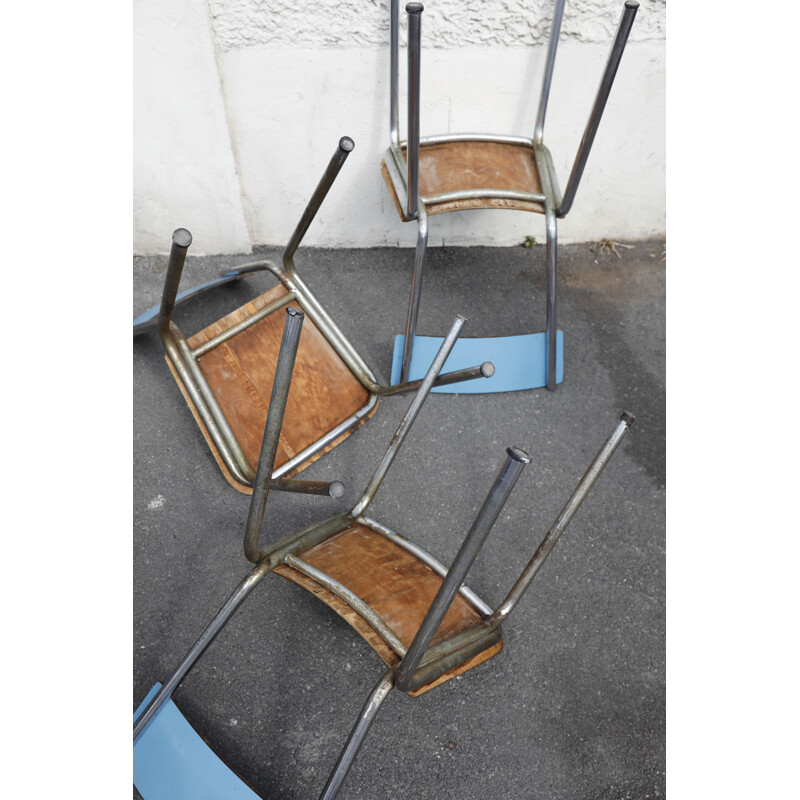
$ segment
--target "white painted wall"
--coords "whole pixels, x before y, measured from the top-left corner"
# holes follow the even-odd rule
[[[173,195],[171,208],[204,252],[230,252],[205,243],[206,219],[220,205],[242,203],[250,239],[241,226],[231,225],[231,242],[241,242],[239,252],[259,244],[284,244],[342,134],[350,135],[357,144],[304,241],[308,244],[330,246],[413,245],[416,225],[400,222],[380,175],[379,164],[388,143],[388,0],[364,0],[346,5],[310,0],[207,0],[228,126],[217,138],[217,154],[233,149],[240,187],[233,201],[226,171],[224,192],[211,186],[221,176],[200,177],[210,166],[202,159],[185,167],[198,187],[208,186],[208,196],[185,210]],[[430,0],[423,15],[422,134],[474,131],[529,135],[533,129],[552,4],[519,0]],[[561,242],[660,235],[665,231],[665,95],[664,0],[643,0],[573,210],[560,224]],[[622,7],[622,0],[568,0],[545,132],[563,188],[588,115]],[[543,240],[543,220],[539,215],[504,211],[471,211],[439,215],[431,219],[430,244],[513,244],[532,234]],[[401,59],[401,127],[405,123],[404,50]],[[179,0],[182,5],[202,6],[205,0]],[[220,100],[212,102],[218,132]],[[185,77],[198,78],[191,69]]]
[[[249,250],[252,242],[246,225],[239,182],[229,136],[206,0],[134,0],[134,251],[143,255],[169,251],[173,229],[187,226],[194,234],[193,253],[235,253]]]

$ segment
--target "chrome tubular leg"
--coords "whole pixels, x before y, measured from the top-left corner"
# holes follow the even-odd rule
[[[173,232],[171,249],[158,320],[158,332],[163,337],[168,332],[172,314],[175,304],[187,250],[192,241],[191,233],[183,228],[178,228]]]
[[[434,383],[434,387],[449,385],[481,377],[490,378],[494,375],[495,369],[492,362],[487,361],[475,366],[446,373],[439,376]],[[424,379],[415,380],[382,388],[381,395],[386,396],[417,390],[422,384]]]
[[[506,459],[499,472],[458,553],[440,587],[398,670],[396,685],[399,690],[406,691],[419,663],[445,616],[510,494],[522,470],[531,461],[525,452],[509,446]]]
[[[558,42],[565,4],[565,0],[556,0],[547,53],[539,104],[535,126],[534,142],[538,144],[542,142],[544,125]]]
[[[490,622],[502,622],[512,612],[538,571],[577,511],[635,419],[629,412],[623,412],[615,428],[581,479],[551,528],[505,599],[490,618]]]
[[[292,236],[283,253],[283,260],[285,265],[289,264],[338,174],[349,154],[355,147],[354,141],[346,136],[340,139],[337,149],[330,161],[322,178],[316,188]]]
[[[399,134],[399,0],[390,0],[390,140],[393,147],[399,148],[400,139]]]
[[[247,521],[245,537],[245,553],[248,560],[255,562],[259,560],[259,539],[283,422],[304,316],[300,309],[289,306],[286,310],[286,319],[274,379],[265,428]]]
[[[615,37],[588,122],[575,159],[569,179],[557,212],[559,217],[565,216],[570,210],[588,158],[609,95],[639,6],[638,0],[626,0]]]
[[[176,670],[162,687],[145,710],[135,722],[133,730],[133,740],[138,737],[162,705],[171,695],[194,664],[229,620],[241,604],[269,571],[268,564],[260,564],[242,581],[205,630],[181,662]]]
[[[420,135],[420,70],[421,48],[421,17],[424,6],[420,3],[408,3],[405,8],[408,15],[408,131],[407,154],[408,173],[407,178],[407,217],[412,218],[417,216],[418,206],[419,145]]]
[[[319,800],[333,800],[336,796],[383,702],[392,690],[394,683],[394,677],[392,672],[387,672],[380,680],[373,690],[361,711],[358,719],[321,795]]]
[[[546,331],[547,355],[547,390],[552,391],[556,390],[557,340],[557,220],[553,209],[546,203],[546,256],[547,300]]]
[[[442,368],[466,322],[465,317],[457,316],[428,370],[422,384],[396,430],[379,466],[362,496],[350,512],[350,516],[354,519],[363,514],[375,495],[399,450]]]
[[[269,481],[269,490],[324,496],[328,496],[334,498],[339,498],[343,496],[344,492],[344,486],[340,481],[336,480],[330,482],[322,481],[287,479],[274,479]]]
[[[418,234],[412,278],[412,287],[408,313],[401,369],[400,384],[409,381],[409,376],[420,301],[423,272],[427,243],[428,233],[427,216],[424,209],[420,208],[417,215],[418,227]]]

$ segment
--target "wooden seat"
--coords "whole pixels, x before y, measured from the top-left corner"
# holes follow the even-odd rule
[[[542,190],[531,144],[482,141],[458,141],[421,143],[419,154],[419,191],[428,215],[460,210],[485,208],[513,209],[545,214],[543,203],[514,199],[486,197],[436,202],[428,199],[435,195],[458,191],[487,189],[516,191],[541,194]],[[402,221],[410,221],[389,174],[385,160],[381,163],[382,174]],[[406,157],[406,147],[401,147],[402,152]]]
[[[272,313],[197,358],[198,365],[252,467],[258,462],[284,323],[284,314]],[[368,404],[370,394],[311,320],[307,319],[301,337],[275,464],[278,468]],[[279,285],[188,338],[188,345],[193,352],[201,345],[246,319],[287,293],[284,285]],[[169,357],[167,362],[226,480],[238,490],[249,493],[251,488],[234,479],[221,457]],[[312,463],[348,436],[375,412],[377,404],[361,421],[286,475],[292,475]],[[291,301],[287,306],[300,307],[297,302]]]
[[[339,533],[299,554],[304,561],[321,570],[356,594],[389,626],[406,647],[410,646],[443,580],[434,570],[411,553],[378,532],[360,523],[352,523]],[[389,667],[397,665],[401,659],[360,615],[342,599],[316,581],[284,563],[274,571],[313,593],[353,627],[368,643]],[[460,593],[455,598],[432,641],[435,644],[481,623],[486,617]],[[408,694],[416,697],[489,659],[503,649],[501,639],[468,660]]]

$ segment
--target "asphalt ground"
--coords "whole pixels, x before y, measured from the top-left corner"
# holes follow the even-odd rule
[[[522,448],[532,457],[466,582],[492,606],[502,600],[624,409],[637,421],[503,630],[505,647],[497,657],[415,700],[394,692],[385,703],[338,797],[347,798],[533,798],[544,800],[642,799],[665,796],[665,282],[664,241],[651,239],[614,252],[586,244],[559,247],[559,324],[565,335],[565,379],[558,389],[479,395],[430,395],[369,513],[450,563],[511,444]],[[173,695],[178,706],[225,762],[265,798],[317,798],[366,697],[384,669],[376,654],[345,622],[306,591],[276,576],[267,576]],[[159,339],[153,331],[134,340],[134,426],[133,549],[134,585],[133,703],[136,707],[155,681],[165,679],[250,567],[241,549],[249,499],[226,484],[167,367]],[[544,246],[529,248],[429,248],[418,334],[443,335],[458,312],[469,318],[465,337],[543,331],[545,307]],[[383,379],[390,373],[392,342],[404,323],[414,251],[400,248],[345,250],[301,248],[295,260],[300,273],[368,364]],[[364,489],[410,400],[408,396],[385,398],[371,421],[301,474],[301,478],[344,481],[346,494],[338,500],[281,493],[271,495],[262,539],[272,540],[351,506]],[[260,273],[193,299],[176,309],[175,320],[187,336],[276,284],[272,276]],[[159,301],[167,257],[134,258],[134,314]],[[182,287],[215,277],[225,268],[255,259],[249,255],[187,258]],[[275,258],[279,250],[265,247],[254,258]]]

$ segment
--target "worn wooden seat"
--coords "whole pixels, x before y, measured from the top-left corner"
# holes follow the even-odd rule
[[[283,328],[283,315],[275,313],[267,316],[197,358],[197,363],[254,472],[258,461]],[[370,393],[312,321],[308,320],[303,327],[275,463],[280,468],[369,404]],[[280,284],[187,339],[192,351],[287,294],[286,288]],[[238,490],[250,490],[232,476],[209,434],[203,421],[168,356],[167,362],[226,480]],[[311,464],[348,436],[378,410],[374,402],[364,415],[335,440],[313,453],[299,465],[285,473],[288,477]],[[301,308],[295,300],[287,306]]]
[[[301,553],[299,557],[346,587],[359,597],[390,627],[405,646],[409,648],[442,584],[443,577],[419,558],[367,524],[353,522],[342,531]],[[288,565],[276,567],[275,572],[308,590],[329,606],[355,629],[371,646],[388,667],[395,667],[401,659],[367,621],[342,599],[317,581]],[[435,644],[472,628],[488,618],[488,614],[480,610],[477,603],[460,593],[455,598],[431,642]],[[416,697],[489,659],[502,650],[502,638],[480,652],[408,694]]]
[[[531,143],[456,140],[452,141],[421,142],[419,150],[419,193],[429,215],[467,209],[513,209],[545,214],[544,202],[490,196],[464,198],[447,201],[437,201],[434,196],[446,193],[480,190],[496,190],[528,193],[541,195],[542,189]],[[386,166],[385,158],[381,165],[383,176],[397,210],[404,222],[411,220]],[[402,155],[407,159],[407,147],[401,146]]]

